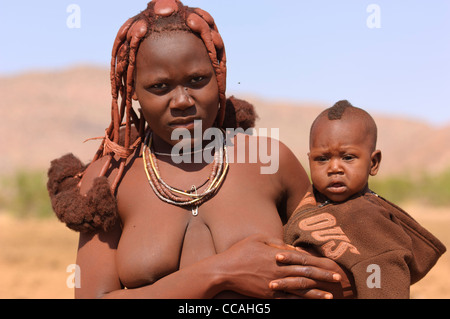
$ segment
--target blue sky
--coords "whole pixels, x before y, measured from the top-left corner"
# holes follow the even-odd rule
[[[228,63],[228,94],[249,93],[263,97],[325,102],[330,105],[342,98],[369,111],[413,117],[437,124],[450,124],[450,0],[288,0],[282,1],[250,0],[184,0],[185,5],[202,7],[213,15],[226,44]],[[0,0],[0,75],[9,75],[34,70],[55,70],[79,64],[109,65],[112,44],[117,30],[125,20],[145,8],[147,1],[130,0],[122,1],[69,0],[13,1]],[[80,9],[80,28],[69,28],[66,21],[73,12],[66,12],[70,4],[76,4]],[[369,28],[367,20],[380,27]],[[377,11],[369,10],[372,3],[376,5]]]

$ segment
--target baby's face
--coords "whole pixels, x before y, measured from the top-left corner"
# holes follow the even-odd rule
[[[369,175],[375,175],[378,169],[378,165],[381,158],[380,150],[372,152],[372,144],[363,123],[358,121],[344,119],[331,121],[326,118],[323,118],[316,123],[311,134],[309,160],[312,182],[317,190],[331,200],[335,202],[341,202],[346,200],[353,195],[364,189],[367,185]]]

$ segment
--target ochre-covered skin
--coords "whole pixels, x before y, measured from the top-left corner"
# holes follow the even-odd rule
[[[198,35],[204,43],[216,74],[219,91],[219,98],[220,108],[216,122],[217,127],[231,128],[242,127],[244,130],[254,126],[257,117],[252,104],[232,97],[227,99],[225,94],[226,86],[226,57],[224,44],[213,19],[210,14],[201,9],[185,7],[179,0],[157,0],[149,3],[147,9],[136,16],[127,20],[118,31],[112,50],[111,69],[110,75],[112,100],[111,111],[111,122],[105,133],[105,136],[92,162],[106,156],[99,177],[105,176],[113,166],[112,162],[113,158],[119,159],[119,167],[118,172],[111,184],[111,191],[113,195],[124,173],[126,161],[144,139],[144,133],[148,128],[145,119],[132,107],[132,98],[134,90],[134,76],[136,64],[136,56],[141,42],[153,32],[165,32],[173,30],[183,30],[190,31]],[[65,184],[67,188],[59,188],[50,193],[54,203],[54,208],[58,217],[73,229],[83,232],[85,210],[81,209],[82,205],[64,205],[58,204],[62,196],[55,198],[58,193],[66,192],[64,197],[66,201],[69,193],[75,196],[73,200],[78,201],[82,199],[78,194],[79,189],[73,185],[80,186],[80,181],[86,166],[74,164],[73,168],[78,167],[79,171],[71,177],[79,183]],[[106,220],[105,225],[95,224],[86,227],[86,231],[91,231],[101,227],[107,229],[115,223]],[[175,14],[179,18],[176,23],[163,23],[155,22]],[[57,183],[59,176],[55,176],[54,169],[49,171],[49,184]],[[115,221],[117,214],[112,212],[104,215]],[[68,161],[55,162],[51,166],[63,163],[67,165]],[[67,193],[69,184],[72,188]]]

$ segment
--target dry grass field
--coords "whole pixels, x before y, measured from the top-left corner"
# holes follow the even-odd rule
[[[75,263],[78,236],[55,219],[14,218],[9,214],[0,214],[0,298],[73,298],[73,290],[67,287],[66,281],[70,273],[66,273],[67,266]]]
[[[448,250],[450,250],[450,207],[440,208],[433,208],[417,205],[403,205],[403,208],[408,212],[419,222],[441,240],[446,247],[447,251],[428,274],[424,279],[423,279],[411,287],[411,298],[420,299],[450,299],[450,254]]]
[[[75,263],[77,244],[77,234],[68,229],[54,218],[49,219],[17,218],[5,213],[0,213],[0,298],[39,298],[48,299],[73,298],[73,289],[69,288],[66,283],[71,273],[66,271],[68,266]],[[443,298],[450,299],[450,254],[446,253],[426,277],[421,281],[413,286],[411,290],[411,297],[418,299]],[[427,208],[416,205],[405,205],[406,210],[439,238],[446,246],[450,248],[450,208]]]

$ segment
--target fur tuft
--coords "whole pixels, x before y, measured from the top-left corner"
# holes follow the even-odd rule
[[[232,96],[226,100],[226,109],[224,122],[222,126],[224,128],[242,128],[245,130],[248,128],[254,127],[258,116],[253,105],[245,100],[238,99]]]
[[[78,184],[80,180],[80,174],[85,170],[86,166],[81,163],[81,161],[71,154],[68,154],[51,162],[51,166],[48,172],[48,181],[47,186],[53,209],[58,219],[66,224],[71,229],[80,232],[92,232],[100,230],[109,231],[114,225],[118,218],[117,206],[115,198],[111,192],[109,183],[106,177],[99,177],[94,180],[94,185],[85,196],[81,195],[79,191]]]

